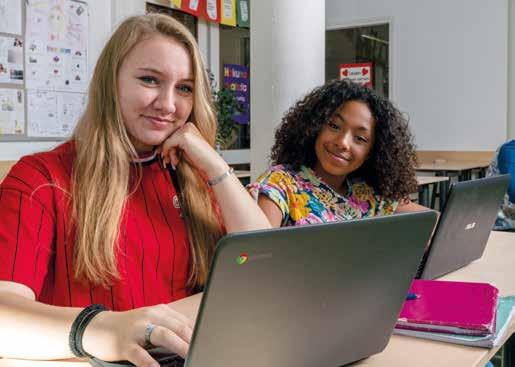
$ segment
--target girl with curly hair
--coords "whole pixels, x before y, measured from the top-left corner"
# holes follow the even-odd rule
[[[275,134],[275,142],[271,154],[273,166],[247,187],[274,227],[328,222],[353,219],[411,211],[427,209],[410,201],[409,194],[417,191],[415,172],[416,155],[407,122],[399,111],[386,99],[378,95],[372,90],[347,81],[335,80],[314,90],[288,110]]]

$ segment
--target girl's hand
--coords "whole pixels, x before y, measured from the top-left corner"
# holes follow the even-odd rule
[[[86,352],[100,359],[110,361],[127,360],[139,367],[158,367],[159,365],[149,354],[145,349],[145,332],[148,324],[155,325],[150,337],[151,345],[156,346],[161,346],[184,358],[188,351],[193,329],[193,322],[167,305],[162,304],[154,306],[141,308],[123,312],[102,312],[97,315],[86,328],[83,338],[83,347]]]
[[[162,155],[164,163],[171,163],[174,168],[178,165],[181,159],[185,160],[191,165],[205,174],[209,178],[217,177],[227,171],[228,167],[227,163],[220,156],[202,136],[195,125],[191,122],[187,122],[164,141],[158,150]]]

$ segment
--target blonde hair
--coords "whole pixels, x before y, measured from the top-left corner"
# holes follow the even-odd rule
[[[84,115],[79,122],[73,135],[76,151],[72,180],[72,217],[76,226],[76,240],[74,248],[74,261],[75,277],[108,286],[113,278],[119,278],[116,256],[124,208],[129,192],[129,181],[131,161],[137,154],[127,132],[121,115],[117,82],[120,68],[127,55],[143,38],[157,34],[173,38],[185,46],[191,56],[194,78],[193,112],[190,118],[205,139],[213,146],[215,140],[216,120],[208,79],[196,41],[189,31],[177,21],[165,15],[152,14],[128,18],[118,27],[105,46],[97,62],[90,85],[88,104]],[[184,161],[177,166],[178,181],[182,194],[191,254],[189,288],[201,287],[205,282],[216,242],[223,234],[212,196],[204,180]],[[138,184],[141,177],[141,166],[137,166]]]

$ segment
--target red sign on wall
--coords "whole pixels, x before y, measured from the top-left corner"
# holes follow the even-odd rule
[[[201,5],[199,0],[183,0],[181,5],[181,9],[186,12],[197,17],[200,15],[200,10],[201,12],[200,5]]]
[[[373,65],[370,61],[369,63],[340,64],[340,79],[347,79],[358,84],[366,86],[372,89],[373,85],[372,72]]]
[[[201,2],[200,7],[200,15],[205,19],[212,22],[220,23],[221,9],[221,1],[219,0],[205,0]]]

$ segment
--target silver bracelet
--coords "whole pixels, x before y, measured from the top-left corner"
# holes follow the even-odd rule
[[[224,179],[234,173],[234,168],[232,167],[230,167],[227,171],[219,176],[212,179],[209,179],[207,182],[210,187],[214,186],[224,180]]]

